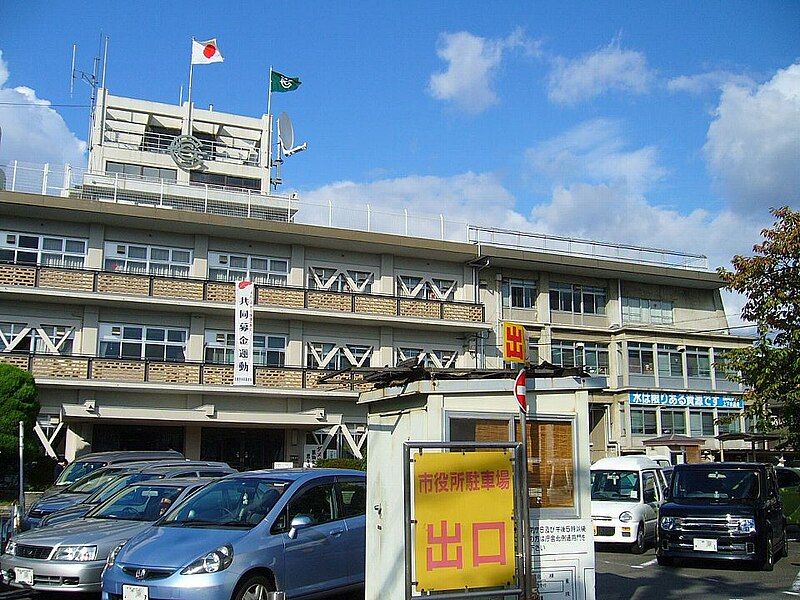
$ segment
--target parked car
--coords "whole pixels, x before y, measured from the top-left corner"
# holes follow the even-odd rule
[[[236,473],[235,469],[222,462],[199,462],[189,461],[179,464],[163,465],[159,462],[153,462],[151,466],[144,467],[136,471],[122,474],[74,506],[55,511],[41,518],[39,527],[46,527],[71,521],[84,517],[91,509],[102,503],[122,489],[137,482],[149,480],[193,477],[208,478],[217,478]],[[48,509],[44,506],[43,513]]]
[[[659,564],[670,565],[677,559],[713,559],[746,560],[765,570],[772,570],[776,554],[786,557],[788,550],[786,524],[774,469],[771,465],[756,463],[723,463],[678,464],[674,471],[668,500],[661,508],[657,557]]]
[[[212,480],[189,478],[141,482],[128,487],[89,513],[84,519],[44,529],[38,529],[15,535],[6,546],[4,554],[0,555],[0,570],[4,582],[13,587],[22,587],[51,592],[96,592],[100,590],[102,573],[109,554],[121,543],[145,529],[185,498]]]
[[[633,552],[639,554],[645,551],[648,543],[656,540],[659,507],[664,499],[665,478],[659,465],[645,456],[626,456],[601,459],[591,466],[591,509],[595,543],[625,544]]]
[[[775,467],[778,485],[783,506],[783,511],[789,525],[800,525],[800,469],[788,467]]]
[[[94,471],[57,493],[41,498],[30,506],[22,521],[20,530],[25,531],[39,526],[42,518],[56,511],[74,506],[91,495],[128,473],[132,473],[151,466],[162,466],[171,465],[187,466],[194,463],[181,459],[172,459],[118,463]],[[193,476],[193,470],[188,473]]]
[[[167,598],[190,597],[194,600],[236,600],[266,598],[269,591],[280,591],[292,598],[357,588],[364,584],[366,484],[365,473],[341,469],[290,469],[257,471],[228,476],[214,482],[183,502],[153,526],[133,537],[110,555],[103,579],[103,600],[119,600],[123,598]]]
[[[56,480],[53,486],[44,492],[43,497],[55,494],[96,470],[113,464],[131,462],[173,459],[181,460],[186,458],[180,452],[170,450],[166,451],[127,451],[101,452],[86,454],[78,458],[65,467]]]
[[[669,483],[674,467],[670,457],[666,455],[648,455],[648,459],[649,458],[658,464],[661,468],[667,483]]]

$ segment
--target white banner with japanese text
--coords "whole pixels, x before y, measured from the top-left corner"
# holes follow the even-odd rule
[[[253,309],[255,297],[254,291],[255,287],[251,281],[239,281],[236,285],[235,308],[235,337],[234,372],[234,385],[253,385],[254,381],[253,354]]]

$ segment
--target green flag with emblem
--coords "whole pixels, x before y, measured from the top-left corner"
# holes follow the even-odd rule
[[[271,92],[288,92],[296,90],[301,84],[299,77],[289,77],[275,71],[271,71]]]

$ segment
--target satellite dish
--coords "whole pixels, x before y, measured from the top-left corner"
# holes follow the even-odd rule
[[[294,146],[294,134],[292,121],[286,112],[282,112],[278,117],[277,124],[279,143],[284,156],[290,156],[293,154],[307,149],[307,142],[298,146]]]

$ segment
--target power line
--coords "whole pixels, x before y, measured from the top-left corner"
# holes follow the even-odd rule
[[[0,102],[0,105],[5,106],[24,106],[44,108],[52,108],[56,107],[61,108],[89,108],[89,105],[79,104],[40,104],[24,102]]]

